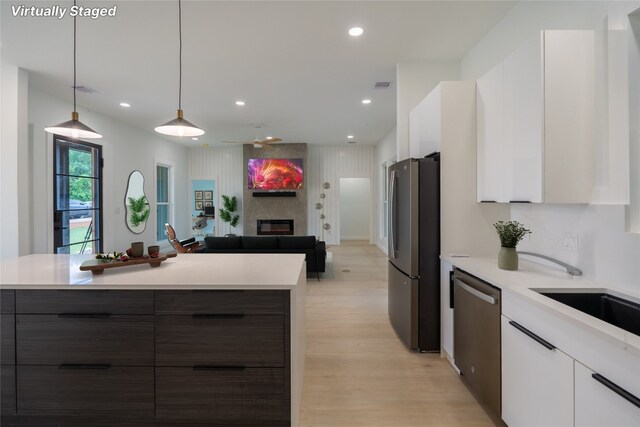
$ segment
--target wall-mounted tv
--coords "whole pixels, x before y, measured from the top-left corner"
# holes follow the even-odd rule
[[[248,164],[248,189],[253,190],[299,190],[303,188],[303,159],[291,158],[259,158],[257,159],[249,159]]]

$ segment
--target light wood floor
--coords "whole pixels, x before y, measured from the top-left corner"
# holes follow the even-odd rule
[[[301,426],[494,426],[492,422],[477,403],[446,361],[437,354],[420,354],[406,350],[390,326],[387,314],[387,259],[377,247],[360,242],[345,242],[327,249],[333,253],[335,278],[319,281],[308,279],[307,298],[307,350],[301,414]]]

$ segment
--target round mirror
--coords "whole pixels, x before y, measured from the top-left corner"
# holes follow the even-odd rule
[[[329,230],[331,228],[330,224],[326,223],[323,226],[324,230]]]
[[[125,221],[127,226],[130,231],[136,234],[140,234],[145,230],[147,221],[150,214],[150,207],[144,192],[144,177],[140,171],[136,170],[130,174],[128,181],[127,189],[125,197]]]

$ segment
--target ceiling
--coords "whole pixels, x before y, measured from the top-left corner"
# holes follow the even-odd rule
[[[198,141],[180,140],[187,145],[216,145],[223,140],[250,140],[256,137],[277,136],[288,142],[305,142],[311,144],[343,144],[350,133],[358,144],[377,144],[396,122],[396,66],[398,62],[420,60],[445,61],[459,60],[510,10],[514,2],[496,1],[189,1],[183,2],[183,107],[185,118],[207,131]],[[78,18],[78,84],[94,88],[95,94],[78,93],[78,104],[85,108],[150,131],[156,126],[175,118],[178,98],[178,1],[111,1],[78,2],[84,6],[118,7],[116,17]],[[30,72],[30,83],[66,100],[72,100],[72,18],[12,17],[11,5],[69,7],[70,1],[2,2],[1,37],[3,56]],[[360,38],[349,37],[346,30],[357,25],[366,29]],[[373,89],[376,81],[391,81],[390,89]],[[235,106],[236,99],[246,101],[245,107]],[[132,104],[127,110],[118,105],[123,101]],[[372,104],[362,105],[362,98],[371,98]],[[262,129],[255,129],[255,123],[263,124]]]

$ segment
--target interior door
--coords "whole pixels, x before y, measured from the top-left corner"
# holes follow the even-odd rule
[[[100,146],[55,135],[54,140],[54,209],[53,213],[54,233],[54,254],[72,254],[97,253],[102,251],[102,159]]]

